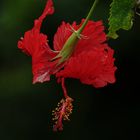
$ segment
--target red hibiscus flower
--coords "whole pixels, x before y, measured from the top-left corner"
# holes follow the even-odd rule
[[[106,40],[106,36],[104,32],[103,33],[104,28],[101,21],[96,22],[90,21],[89,21],[82,33],[82,35],[86,37],[85,39],[81,37],[81,38],[78,42],[73,53],[69,59],[64,67],[64,69],[58,72],[57,72],[56,76],[59,78],[73,78],[80,79],[81,82],[85,84],[93,85],[95,87],[102,87],[106,85],[108,84],[106,83],[113,83],[115,82],[115,78],[114,73],[116,69],[116,67],[114,67],[114,59],[113,57],[114,51],[110,48],[108,46],[105,42]],[[62,48],[65,41],[68,38],[69,32],[65,29],[68,28],[69,24],[62,23],[57,32],[54,39],[54,46],[57,50],[58,47],[58,50]],[[84,23],[84,19],[80,25],[76,25],[75,21],[72,25],[72,27],[76,30]]]
[[[56,120],[56,124],[54,126],[54,130],[62,130],[62,120],[68,120],[68,116],[71,114],[72,108],[72,98],[68,97],[64,82],[65,78],[74,78],[79,79],[82,83],[94,86],[96,88],[105,86],[109,83],[115,83],[115,74],[116,68],[114,65],[114,57],[113,59],[114,51],[106,44],[106,36],[104,32],[104,27],[101,21],[94,22],[89,20],[89,16],[81,21],[81,24],[77,24],[74,21],[71,26],[69,23],[62,22],[62,25],[58,29],[54,37],[54,50],[51,50],[48,44],[47,36],[41,33],[40,32],[41,25],[44,18],[48,15],[53,14],[54,10],[52,0],[48,0],[45,9],[43,13],[34,23],[34,27],[30,30],[25,33],[24,37],[18,43],[18,48],[23,49],[21,50],[32,57],[33,83],[49,81],[50,79],[50,75],[54,75],[58,78],[58,82],[61,82],[64,93],[65,98],[59,103],[57,109],[53,112],[54,120]],[[91,9],[90,14],[91,14],[93,9]]]

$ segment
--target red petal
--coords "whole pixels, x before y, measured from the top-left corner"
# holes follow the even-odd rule
[[[45,8],[42,14],[39,18],[34,21],[34,25],[32,29],[26,32],[25,33],[24,38],[21,39],[18,43],[18,48],[22,50],[28,54],[32,55],[33,52],[34,54],[34,50],[38,47],[40,47],[40,45],[45,45],[47,42],[47,36],[40,33],[40,29],[43,21],[46,16],[52,14],[53,14],[54,10],[54,9],[53,5],[52,0],[48,0],[46,4]],[[38,40],[39,39],[41,40]]]
[[[100,46],[100,44],[103,44],[106,40],[106,36],[104,32],[104,26],[103,26],[101,21],[93,22],[95,21],[88,21],[88,22],[82,33],[83,39],[81,36],[81,38],[78,42],[76,46],[76,47],[75,51],[73,55],[77,55],[84,51],[90,51],[96,47]],[[81,25],[84,21],[84,18],[81,23]],[[81,26],[80,24],[78,28]]]
[[[47,36],[41,33],[40,34],[40,29],[43,21],[46,16],[52,14],[53,14],[54,10],[53,4],[52,0],[48,0],[46,4],[45,8],[42,14],[39,18],[35,20],[34,25],[34,27],[30,30],[26,32],[25,33],[24,38],[23,38],[19,41],[18,42],[18,48],[22,50],[24,52],[29,55],[31,55],[32,59],[32,69],[34,77],[33,79],[33,83],[40,82],[48,81],[50,76],[50,73],[56,70],[57,69],[51,69],[55,66],[55,62],[51,63],[50,61],[55,55],[56,57],[56,53],[53,52],[49,47],[47,41]]]
[[[54,53],[47,45],[43,47],[42,46],[42,50],[41,47],[32,57],[32,72],[34,76],[33,79],[33,83],[37,83],[38,82],[43,83],[41,82],[49,81],[50,79],[50,75],[54,73],[53,72],[57,71],[58,68],[56,67],[57,61],[53,62],[49,61],[58,54]]]
[[[35,23],[34,27],[39,29],[37,30],[40,30],[41,25],[44,19],[47,15],[50,15],[54,13],[54,9],[52,0],[48,0],[46,4],[45,8],[41,16],[36,20],[35,21],[34,25]]]
[[[101,21],[96,22],[92,21],[88,21],[88,23],[84,29],[81,35],[84,36],[83,38],[81,36],[81,40],[79,40],[76,46],[76,47],[75,51],[73,55],[78,54],[83,51],[83,50],[88,51],[95,47],[99,47],[98,46],[106,41],[106,36],[104,32],[104,26],[103,26]],[[84,20],[85,19],[83,19],[80,25],[76,25],[76,22],[72,22],[74,23],[71,25],[68,23],[62,22],[62,24],[58,29],[54,37],[54,49],[57,50],[61,50],[63,47],[66,41],[72,33],[73,31],[72,32],[71,26],[76,30],[83,24]],[[84,38],[85,37],[85,40]]]
[[[106,85],[108,84],[106,83],[113,83],[115,82],[115,78],[114,74],[116,69],[114,66],[113,50],[108,47],[105,45],[100,45],[99,47],[95,48],[91,51],[86,52],[86,51],[81,52],[79,55],[71,57],[66,65],[64,69],[59,72],[58,72],[56,76],[60,78],[62,77],[65,78],[73,78],[80,79],[81,82],[85,84],[93,85],[95,87],[102,87]]]
[[[58,51],[60,51],[63,47],[65,43],[72,33],[71,25],[68,23],[62,22],[61,26],[59,27],[58,28],[58,29],[54,37],[54,43],[53,41],[54,45],[54,49]],[[72,26],[73,28],[77,28],[76,22],[73,22]]]

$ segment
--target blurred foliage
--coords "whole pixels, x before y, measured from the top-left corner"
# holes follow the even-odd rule
[[[32,28],[34,19],[36,19],[41,13],[44,7],[46,0],[2,0],[0,3],[0,58],[1,62],[0,71],[0,111],[1,115],[0,120],[0,140],[28,140],[53,139],[62,140],[66,139],[69,140],[73,139],[82,140],[86,139],[103,140],[101,139],[107,140],[111,139],[116,140],[126,139],[132,135],[134,140],[136,135],[134,129],[139,127],[140,123],[139,119],[140,115],[140,106],[137,93],[139,93],[139,83],[137,81],[140,69],[138,67],[140,60],[139,55],[140,49],[139,45],[140,39],[139,35],[140,33],[140,16],[135,16],[133,28],[129,31],[119,31],[120,38],[116,40],[110,40],[109,44],[115,49],[116,63],[118,70],[116,74],[117,78],[116,84],[100,89],[94,89],[93,87],[81,84],[78,80],[68,79],[66,83],[69,93],[74,99],[74,110],[71,118],[71,122],[65,124],[63,133],[53,133],[51,127],[52,127],[51,116],[51,110],[54,109],[58,102],[62,97],[62,91],[61,86],[57,84],[55,79],[53,76],[51,81],[47,83],[32,85],[31,62],[31,58],[22,53],[17,47],[17,42],[20,37],[24,35],[24,32]],[[72,23],[74,20],[78,23],[85,17],[93,2],[93,0],[54,0],[55,8],[55,14],[46,18],[43,23],[41,31],[49,36],[50,44],[51,48],[53,45],[53,37],[59,25],[64,21]],[[103,20],[103,21],[107,30],[108,27],[109,7],[111,1],[106,1],[100,0],[98,7],[96,9],[92,19],[97,20]]]

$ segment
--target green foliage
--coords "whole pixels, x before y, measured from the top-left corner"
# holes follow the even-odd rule
[[[110,11],[109,24],[109,30],[108,37],[110,37],[114,39],[116,39],[118,36],[116,32],[117,31],[120,29],[128,30],[131,29],[131,28],[133,24],[133,17],[134,13],[132,9],[134,6],[136,1],[134,0],[113,0],[112,4],[111,5]]]

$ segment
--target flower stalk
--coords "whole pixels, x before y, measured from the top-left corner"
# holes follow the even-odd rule
[[[83,30],[87,24],[92,15],[97,4],[99,0],[95,0],[86,18],[84,22],[80,28],[79,28],[77,32],[78,32],[79,35]]]

